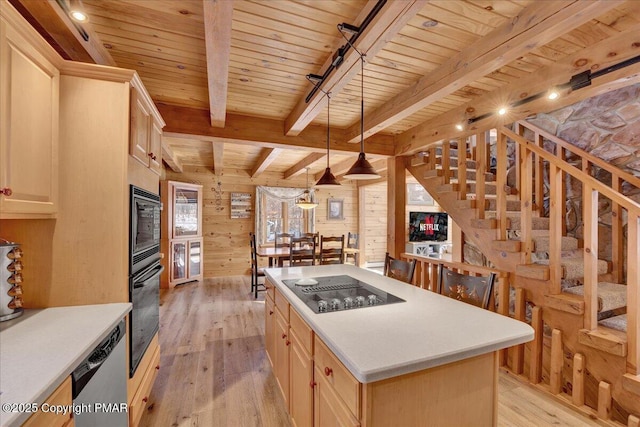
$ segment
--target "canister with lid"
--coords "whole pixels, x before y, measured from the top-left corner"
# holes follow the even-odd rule
[[[23,280],[22,271],[23,267],[22,256],[22,250],[20,244],[0,239],[0,321],[10,320],[21,315],[23,311],[22,306],[22,288],[21,284]]]

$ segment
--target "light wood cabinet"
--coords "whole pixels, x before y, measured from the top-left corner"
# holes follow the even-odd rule
[[[59,413],[57,414],[53,411],[43,412],[45,411],[38,411],[28,418],[23,427],[74,427],[74,420],[72,416],[73,412],[70,411],[65,414]],[[67,377],[59,387],[47,398],[43,404],[49,405],[51,407],[61,406],[70,408],[72,404],[72,386],[71,377]]]
[[[275,324],[276,318],[274,301],[272,297],[267,293],[267,297],[265,299],[265,348],[267,356],[271,365],[274,366],[275,364]]]
[[[58,210],[58,181],[59,71],[51,60],[51,47],[42,45],[42,40],[33,39],[18,26],[10,23],[11,16],[3,14],[0,24],[0,124],[0,198],[0,218],[51,218]]]
[[[161,287],[170,288],[178,284],[203,278],[202,253],[203,246],[202,229],[202,185],[170,181],[161,181],[161,197],[164,209],[161,219],[162,236],[161,241],[161,251],[169,256],[164,261],[165,269],[161,277]]]
[[[153,117],[152,112],[151,101],[140,91],[132,86],[130,101],[131,105],[130,128],[130,155],[159,176],[161,172],[161,147],[162,125]]]
[[[314,372],[316,383],[314,393],[314,426],[317,427],[351,426],[355,427],[360,426],[360,424],[334,390],[334,388],[325,377],[323,371],[316,365]]]
[[[150,346],[145,356],[150,353],[151,357],[147,360],[143,360],[135,373],[142,372],[142,378],[137,388],[129,405],[129,426],[134,427],[138,425],[148,402],[151,389],[159,372],[160,366],[160,348],[157,344],[157,337]]]
[[[289,408],[290,396],[289,392],[290,388],[289,382],[290,378],[289,366],[290,364],[290,343],[288,323],[276,305],[276,324],[275,333],[276,337],[275,350],[275,361],[274,370],[276,378],[282,394],[285,401],[285,405]]]
[[[313,423],[313,392],[314,388],[313,377],[313,361],[312,357],[305,349],[302,341],[295,332],[293,328],[290,328],[290,339],[291,343],[290,358],[290,414],[293,425],[300,427],[311,426]]]

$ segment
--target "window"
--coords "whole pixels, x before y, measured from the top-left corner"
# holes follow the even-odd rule
[[[295,201],[302,193],[305,189],[297,188],[265,187],[257,186],[256,209],[256,234],[259,239],[258,244],[270,243],[274,242],[276,233],[280,233],[284,232],[296,235],[314,231],[314,224],[315,216],[313,210],[305,210],[301,209],[295,205]]]

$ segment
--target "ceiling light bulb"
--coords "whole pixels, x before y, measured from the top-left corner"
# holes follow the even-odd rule
[[[84,10],[84,6],[82,4],[81,0],[69,0],[69,16],[74,20],[78,22],[84,23],[88,21],[89,17]]]
[[[498,110],[498,114],[501,115],[501,116],[506,114],[507,113],[507,109],[504,107],[503,107]]]
[[[72,11],[71,14],[72,18],[77,21],[80,22],[85,22],[87,19],[87,15],[80,11]]]
[[[553,100],[557,99],[559,97],[559,93],[555,90],[551,90],[548,95],[548,99]]]
[[[462,124],[456,124],[455,127],[458,131],[462,131],[463,129],[463,128]]]

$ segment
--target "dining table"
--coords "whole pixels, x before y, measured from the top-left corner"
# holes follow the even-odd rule
[[[288,247],[263,246],[256,249],[256,252],[259,257],[268,257],[269,267],[283,267],[285,260],[289,259],[290,253],[290,248]],[[344,248],[344,255],[349,254],[356,254],[356,265],[359,265],[359,249],[355,248]],[[320,250],[318,246],[316,250],[316,255],[319,260]]]

